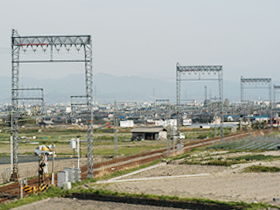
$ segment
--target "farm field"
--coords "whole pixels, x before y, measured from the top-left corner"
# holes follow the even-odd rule
[[[232,142],[228,142],[216,144],[206,148],[207,150],[216,149],[223,149],[233,151],[231,150],[240,151],[257,151],[261,150],[264,151],[275,150],[280,148],[280,139],[278,136],[278,132],[275,133],[271,135],[259,137],[249,137],[237,140]]]
[[[27,126],[23,128],[21,127],[19,131],[19,138],[20,138],[18,150],[20,155],[34,155],[34,149],[39,145],[49,145],[54,143],[56,147],[56,154],[59,156],[73,156],[73,151],[70,147],[70,139],[80,136],[81,143],[80,144],[80,154],[86,155],[87,149],[87,142],[86,144],[87,135],[86,131],[82,129],[74,129],[71,127],[64,126],[56,128],[50,128],[40,129],[36,127]],[[118,145],[119,155],[131,155],[149,151],[156,149],[163,148],[167,146],[166,140],[147,141],[137,141],[131,142],[130,140],[132,136],[129,129],[120,129],[118,133]],[[114,155],[114,133],[107,129],[99,130],[100,129],[94,131],[94,155]],[[183,132],[186,136],[186,140],[181,141],[184,142],[188,140],[191,142],[200,139],[214,137],[214,129],[207,130],[197,129],[189,129],[183,128]],[[3,127],[0,136],[0,144],[1,148],[0,157],[8,157],[10,154],[10,135],[8,127]],[[230,129],[225,129],[225,134],[230,133]],[[36,139],[32,138],[36,135]]]

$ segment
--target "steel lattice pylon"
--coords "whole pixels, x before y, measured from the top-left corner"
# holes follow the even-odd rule
[[[223,114],[223,69],[221,65],[201,66],[181,66],[177,61],[176,66],[176,92],[177,122],[177,129],[178,135],[180,132],[180,124],[182,116],[181,117],[181,112],[180,108],[181,104],[181,81],[188,81],[192,82],[202,80],[211,81],[218,80],[219,90],[220,111],[221,123],[221,128],[220,126],[221,131],[221,135],[220,136],[222,142],[224,134],[223,129],[223,121],[224,123]],[[198,78],[196,79],[183,79],[181,78],[181,74],[186,72],[190,74],[193,73],[198,74]],[[207,73],[208,74],[218,74],[218,78],[206,78],[204,79],[200,78],[201,74],[203,75]]]
[[[272,114],[273,116],[272,109],[272,98],[271,94],[272,90],[272,79],[270,78],[244,78],[241,76],[240,84],[241,98],[241,103],[244,102],[244,90],[247,89],[269,89],[269,93],[270,109],[270,122],[272,122]],[[272,127],[271,125],[271,129],[272,131]]]
[[[92,103],[93,99],[92,64],[92,40],[90,35],[58,36],[20,36],[14,28],[12,31],[11,43],[12,53],[12,113],[18,110],[19,72],[19,63],[32,63],[55,62],[85,62],[86,87],[87,109],[90,114],[90,119],[87,123],[87,147],[88,145],[87,155],[88,159],[87,164],[87,169],[88,177],[93,177],[93,120]],[[83,46],[84,50],[85,58],[81,60],[67,59],[69,60],[53,60],[53,51],[55,48],[58,52],[64,46],[68,52],[72,46],[75,46],[78,52]],[[50,47],[50,52],[51,50],[50,59],[38,60],[24,60],[20,61],[19,57],[21,48],[25,53],[28,48],[32,48],[35,54],[37,47],[41,47],[45,52],[48,47]],[[11,121],[12,130],[13,146],[13,174],[16,178],[18,174],[18,123],[16,120],[15,122]]]

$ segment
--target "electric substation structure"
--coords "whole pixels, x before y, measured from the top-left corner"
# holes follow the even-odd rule
[[[23,87],[21,88],[16,88],[11,90],[13,91],[17,91],[18,93],[17,97],[15,98],[14,99],[14,100],[19,101],[19,100],[24,101],[28,101],[32,100],[33,101],[37,101],[35,100],[41,101],[42,113],[44,113],[45,106],[44,99],[44,89],[39,87]],[[28,92],[30,91],[39,91],[40,93],[40,95],[38,96],[29,96],[31,94],[28,94],[28,96],[26,96],[23,94],[23,92]],[[22,92],[22,95],[21,97],[19,92]]]
[[[87,107],[87,96],[79,95],[75,96],[70,96],[70,101],[71,115],[70,113],[71,118],[75,116],[76,118],[77,113],[77,109],[80,109],[82,111],[81,107]],[[86,113],[86,115],[87,115],[85,119],[86,119],[86,123],[89,120],[87,116],[91,116],[90,113]],[[84,112],[80,112],[81,115]]]
[[[87,101],[84,100],[87,100],[87,96],[79,95],[81,96],[70,96],[70,100],[71,112],[74,112],[74,107],[79,106],[85,106],[87,105]],[[79,101],[79,99],[84,101],[80,102],[82,101]]]
[[[166,106],[164,107],[165,113],[165,118],[164,116],[165,121],[167,118],[167,134],[168,132],[167,139],[167,155],[169,158],[170,154],[170,136],[172,135],[173,127],[170,123],[171,123],[171,109],[170,100],[168,99],[156,99],[155,102],[155,113],[159,116],[158,106]],[[173,154],[175,151],[175,139],[174,137],[172,138],[173,144]]]
[[[241,98],[241,103],[245,101],[244,98],[244,93],[245,89],[268,89],[269,91],[270,110],[270,114],[271,130],[273,129],[272,122],[272,114],[273,116],[272,109],[273,111],[272,106],[272,79],[270,78],[244,78],[241,76],[240,84]]]
[[[120,101],[116,103],[119,104],[121,107],[121,105],[125,105],[125,103],[128,107],[130,105],[131,106],[135,106],[135,112],[137,112],[137,107],[138,103],[135,101]]]
[[[38,100],[41,101],[42,112],[41,114],[45,113],[44,112],[44,93],[43,88],[25,88],[21,87],[23,88],[12,88],[12,91],[16,91],[18,94],[13,99],[14,102],[15,100],[17,104],[17,108],[16,110],[12,110],[11,115],[11,128],[12,134],[11,139],[12,155],[11,153],[12,165],[12,173],[11,180],[16,180],[19,178],[18,173],[18,145],[17,141],[18,137],[18,121],[21,114],[21,112],[19,106],[19,101],[34,101]],[[26,96],[22,93],[24,92],[28,92],[31,91],[39,91],[41,92],[41,96],[32,97]],[[21,94],[20,96],[19,92],[20,90]]]
[[[131,101],[133,102],[117,102],[117,100],[115,100],[114,103],[114,123],[113,121],[114,125],[114,156],[117,157],[118,157],[118,132],[119,116],[119,112],[118,108],[119,110],[118,104],[127,104],[136,105],[135,111],[136,109],[137,111],[137,102]]]
[[[155,102],[155,111],[158,116],[159,116],[159,112],[158,107],[159,106],[165,105],[168,109],[169,111],[170,105],[170,100],[168,99],[156,99]],[[171,113],[168,113],[170,112],[166,113],[168,115]]]
[[[88,158],[87,163],[87,177],[93,177],[93,119],[92,106],[93,94],[92,67],[92,40],[90,35],[73,35],[55,36],[51,35],[37,36],[20,36],[18,32],[14,29],[12,29],[11,45],[12,51],[12,111],[16,111],[20,108],[18,107],[19,81],[19,64],[32,63],[40,63],[81,62],[85,64],[85,73],[86,77],[85,81],[86,85],[87,109],[91,116],[91,120],[87,124],[87,148],[88,146],[87,155]],[[84,59],[54,59],[53,52],[55,50],[59,51],[63,46],[69,52],[71,49],[73,45],[79,53],[82,47],[84,51]],[[41,60],[38,59],[34,60],[20,60],[20,51],[27,52],[28,47],[35,53],[40,46],[44,52],[50,47],[50,58]],[[13,173],[11,177],[18,177],[18,164],[17,160],[18,152],[17,150],[18,146],[18,123],[17,121],[12,124],[12,131],[13,145],[16,150],[13,155],[17,159],[13,161]]]
[[[177,61],[176,68],[176,96],[177,118],[177,128],[178,136],[180,132],[181,112],[180,108],[181,104],[181,82],[184,81],[192,82],[204,80],[205,81],[218,81],[219,91],[220,111],[221,123],[220,130],[221,128],[220,137],[221,141],[223,141],[224,132],[223,131],[223,120],[224,122],[223,115],[223,69],[222,65],[213,65],[207,66],[209,65],[201,66],[181,66]],[[191,79],[182,79],[182,74],[186,74],[184,73],[193,74],[197,74],[199,78]],[[210,75],[216,75],[217,73],[217,77],[205,78],[201,78],[207,74]]]

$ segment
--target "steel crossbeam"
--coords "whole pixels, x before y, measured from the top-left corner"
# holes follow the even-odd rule
[[[42,46],[55,45],[53,46],[60,45],[85,45],[90,44],[91,46],[91,36],[89,35],[73,35],[75,36],[69,35],[70,36],[65,35],[59,36],[61,35],[49,35],[47,36],[20,36],[14,37],[13,41],[13,45],[16,46],[24,46],[29,47],[38,46]]]
[[[19,110],[18,102],[19,98],[19,63],[31,63],[38,62],[36,63],[49,62],[85,62],[86,88],[86,97],[87,101],[86,103],[88,112],[90,112],[90,119],[87,123],[87,143],[88,148],[87,153],[88,160],[87,161],[87,169],[88,177],[93,177],[93,121],[92,102],[93,98],[92,63],[92,40],[90,35],[78,35],[70,36],[66,35],[62,36],[53,35],[43,36],[20,36],[17,31],[13,28],[11,40],[12,56],[12,113]],[[19,60],[20,50],[26,52],[29,47],[35,52],[40,46],[45,52],[48,47],[50,47],[50,60]],[[73,47],[75,47],[77,51],[84,50],[84,54],[85,56],[83,60],[70,59],[68,60],[53,60],[53,50],[59,51],[63,46],[68,52]],[[14,179],[18,178],[18,122],[11,122],[12,129],[13,155],[13,173],[11,178]]]

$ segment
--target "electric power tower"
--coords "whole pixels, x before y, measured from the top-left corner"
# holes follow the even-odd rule
[[[270,115],[271,129],[272,131],[272,114],[273,116],[272,109],[272,88],[272,79],[270,78],[243,78],[241,75],[240,85],[241,99],[241,103],[245,101],[244,98],[244,93],[245,89],[268,89],[269,91],[270,113]]]
[[[219,108],[220,108],[219,112],[221,120],[221,127],[220,125],[221,133],[220,138],[222,142],[223,140],[223,135],[224,137],[223,128],[223,120],[224,122],[223,115],[223,68],[221,65],[199,66],[181,66],[177,61],[176,68],[176,90],[177,120],[177,128],[178,136],[180,132],[181,112],[181,82],[183,81],[192,82],[204,80],[205,81],[218,81],[219,93]],[[185,73],[190,74],[194,74],[198,76],[198,78],[192,79],[182,79],[182,74],[184,74]],[[212,77],[207,77],[207,75],[211,75]]]
[[[92,62],[92,40],[90,35],[72,35],[56,36],[52,35],[34,36],[20,36],[18,32],[14,28],[12,31],[11,43],[12,57],[12,109],[13,113],[19,109],[18,105],[19,73],[19,64],[36,63],[45,63],[68,62],[81,62],[85,64],[85,73],[86,77],[85,81],[86,87],[87,106],[88,114],[89,112],[91,117],[87,124],[87,148],[88,146],[87,157],[88,157],[87,168],[88,177],[93,177],[93,122],[92,103],[93,99]],[[18,122],[16,121],[12,123],[13,153],[13,172],[12,177],[18,177]],[[74,46],[78,52],[83,48],[84,50],[84,59],[54,59],[53,52],[55,50],[59,51],[63,46],[68,52]],[[20,60],[20,52],[22,49],[25,53],[29,47],[35,53],[39,47],[45,52],[50,46],[50,58],[41,60],[37,59],[31,60]]]

